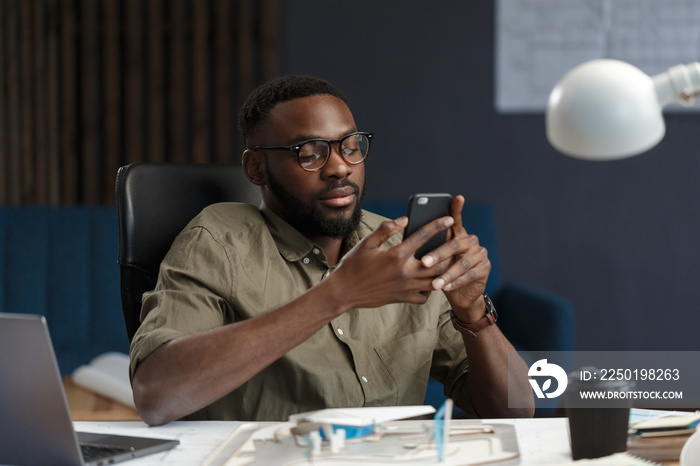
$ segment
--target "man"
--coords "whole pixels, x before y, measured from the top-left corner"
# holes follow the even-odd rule
[[[343,94],[324,80],[294,74],[268,82],[252,93],[241,110],[238,123],[247,148],[241,161],[250,181],[262,189],[263,207],[226,203],[208,207],[181,232],[162,264],[156,290],[144,295],[142,324],[131,344],[131,370],[135,401],[143,420],[154,426],[187,416],[191,419],[285,420],[290,414],[328,407],[338,407],[422,404],[429,374],[445,383],[446,392],[462,408],[480,417],[531,416],[533,409],[508,409],[508,351],[515,351],[494,324],[483,293],[490,269],[487,253],[460,223],[464,197],[457,196],[451,206],[452,215],[432,222],[402,243],[401,233],[408,219],[387,220],[360,209],[366,186],[363,163],[373,135],[359,131]],[[524,362],[519,361],[514,382],[518,396],[534,405]],[[448,242],[417,261],[413,253],[431,237],[447,229]]]

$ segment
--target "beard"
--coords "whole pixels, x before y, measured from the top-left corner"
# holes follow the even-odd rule
[[[314,196],[310,206],[306,206],[297,198],[280,184],[272,175],[268,173],[268,187],[285,211],[284,219],[295,228],[307,236],[322,236],[345,239],[358,228],[362,217],[362,203],[365,197],[367,185],[367,178],[365,177],[362,189],[356,184],[347,179],[331,184]],[[354,190],[357,201],[349,218],[341,215],[333,217],[327,217],[322,214],[319,204],[320,199],[328,192],[336,188],[350,186]]]

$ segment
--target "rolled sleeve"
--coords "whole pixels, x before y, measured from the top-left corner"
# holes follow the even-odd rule
[[[229,301],[234,281],[229,252],[206,228],[196,226],[184,230],[177,238],[161,265],[156,289],[144,294],[141,316],[142,323],[132,341],[130,352],[131,363],[130,372],[132,377],[139,363],[163,344],[181,336],[222,326],[232,321],[232,311]]]

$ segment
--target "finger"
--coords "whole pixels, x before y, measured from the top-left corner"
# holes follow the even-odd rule
[[[465,198],[461,195],[457,195],[454,199],[451,205],[451,216],[454,218],[455,222],[452,228],[453,231],[456,228],[463,228],[462,219],[462,211],[464,207],[465,203]],[[455,234],[453,237],[457,235]]]
[[[431,239],[435,235],[450,228],[454,222],[453,218],[448,216],[439,218],[428,223],[417,230],[402,242],[400,246],[412,254],[413,256],[417,250]]]
[[[470,235],[462,234],[459,238],[450,240],[430,254],[423,258],[423,263],[434,261],[439,261],[438,263],[449,261],[449,268],[437,278],[434,284],[441,288],[469,270],[480,262],[488,261],[488,252],[484,247],[479,244],[478,238],[474,235]]]
[[[452,265],[452,258],[448,257],[433,265],[429,267],[422,266],[420,270],[416,272],[418,277],[432,277],[433,279],[447,272],[448,268]]]
[[[372,248],[378,248],[392,236],[405,228],[408,222],[408,218],[404,216],[393,220],[389,220],[382,222],[378,228],[364,239],[363,242],[368,246]]]
[[[455,279],[445,284],[442,288],[443,291],[449,291],[454,290],[466,285],[477,282],[485,284],[490,272],[490,262],[488,262],[478,264],[477,266],[471,268],[463,274],[459,276]]]
[[[453,200],[450,207],[450,212],[454,222],[448,232],[446,245],[450,241],[467,234],[467,233],[462,224],[462,210],[465,204],[465,199],[463,195],[458,195]],[[421,258],[422,263],[426,267],[431,267],[436,261],[444,260],[446,256],[442,255],[436,255],[435,253],[439,248],[434,251],[432,251]],[[457,249],[452,244],[452,249],[447,250],[450,255],[457,253]]]
[[[451,234],[452,238],[447,241],[442,245],[421,258],[422,265],[429,268],[436,263],[460,255],[474,251],[481,247],[477,236],[467,234],[466,230],[460,226],[456,232],[451,229]]]
[[[433,285],[435,289],[441,289],[447,291],[458,288],[467,284],[480,281],[486,281],[490,272],[491,265],[485,248],[481,247],[474,254],[465,254],[459,257],[446,272],[442,274],[433,281]]]
[[[434,290],[432,286],[432,279],[428,278],[429,279],[413,280],[410,286],[405,291],[400,294],[395,296],[394,302],[399,302],[415,304],[424,304]]]

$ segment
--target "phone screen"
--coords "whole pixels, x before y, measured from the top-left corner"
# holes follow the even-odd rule
[[[414,194],[409,199],[407,213],[409,219],[408,224],[404,232],[404,239],[408,237],[420,228],[433,220],[450,215],[450,207],[453,199],[452,195],[445,193],[428,193],[424,194]],[[417,250],[415,257],[419,259],[444,243],[447,237],[447,231],[443,231],[433,237],[425,244]]]

